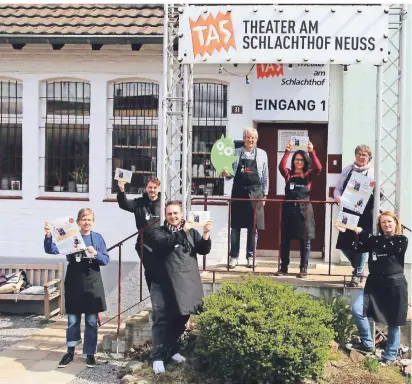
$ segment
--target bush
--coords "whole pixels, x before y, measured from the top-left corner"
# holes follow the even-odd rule
[[[285,382],[292,383],[305,378],[315,378],[321,375],[328,356],[328,346],[333,337],[333,332],[328,326],[332,320],[332,314],[321,301],[314,300],[310,295],[298,293],[290,286],[276,283],[268,278],[247,276],[242,283],[224,283],[218,292],[207,297],[204,302],[204,311],[198,318],[199,335],[197,347],[207,359],[212,373],[227,382],[241,384]]]
[[[342,345],[343,345],[352,338],[353,335],[356,334],[357,330],[354,319],[352,315],[350,305],[346,303],[345,298],[341,297],[334,297],[331,301],[327,303],[327,306],[333,314],[333,318],[331,323],[331,327],[333,328],[335,336],[335,340]]]

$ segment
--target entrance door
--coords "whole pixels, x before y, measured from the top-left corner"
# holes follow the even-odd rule
[[[284,150],[278,151],[278,134],[281,129],[282,136],[285,131],[308,131],[308,135],[314,146],[317,155],[323,167],[321,173],[312,181],[311,196],[311,200],[326,200],[327,144],[327,138],[328,128],[327,124],[323,124],[295,123],[291,124],[283,123],[260,123],[257,127],[259,137],[258,146],[267,152],[270,181],[268,198],[284,199],[284,180],[278,171],[278,166]],[[257,255],[278,255],[278,252],[273,252],[279,248],[280,222],[280,203],[267,203],[265,206],[265,230],[259,232],[258,249]],[[323,256],[324,250],[325,216],[325,204],[313,204],[316,227],[316,237],[311,243],[311,249],[315,256]],[[297,251],[299,248],[297,241],[292,241],[292,251]]]

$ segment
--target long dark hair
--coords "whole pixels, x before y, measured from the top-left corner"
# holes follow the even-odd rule
[[[292,173],[295,173],[295,166],[294,161],[296,156],[299,154],[301,155],[304,161],[303,172],[304,173],[306,173],[309,169],[311,165],[311,161],[309,157],[308,153],[302,150],[297,150],[293,155],[291,162],[291,169]]]

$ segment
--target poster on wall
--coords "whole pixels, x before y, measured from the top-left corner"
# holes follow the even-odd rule
[[[308,64],[293,65],[281,64],[257,64],[252,82],[252,119],[259,121],[292,121],[315,122],[328,122],[329,116],[329,65],[316,64],[312,65]]]
[[[362,6],[308,5],[273,5],[203,6],[204,5],[181,7],[179,17],[179,54],[182,64],[207,63],[269,63],[275,60],[284,63],[301,63],[368,64],[381,65],[388,52],[388,34],[389,18],[387,5]]]

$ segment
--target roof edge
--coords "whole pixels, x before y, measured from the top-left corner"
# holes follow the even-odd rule
[[[0,34],[0,44],[163,44],[163,35],[29,35],[31,34],[23,35]]]

